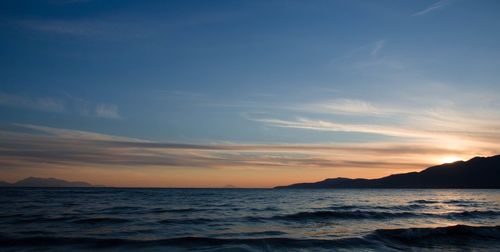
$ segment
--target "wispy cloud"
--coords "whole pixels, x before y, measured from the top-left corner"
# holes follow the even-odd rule
[[[408,124],[396,125],[359,124],[340,123],[334,121],[318,120],[314,120],[306,118],[298,118],[295,120],[287,120],[267,118],[252,119],[268,126],[309,130],[317,131],[336,132],[346,132],[374,134],[395,137],[423,139],[431,141],[437,144],[444,142],[461,142],[464,144],[474,144],[477,148],[481,145],[495,145],[500,139],[500,134],[493,128],[498,128],[500,125],[496,125],[490,130],[481,128],[478,125],[476,129],[469,126],[463,129],[457,130],[456,127],[450,128],[436,128],[431,125],[426,127],[421,124],[413,126]],[[407,139],[406,142],[413,142]]]
[[[13,94],[9,94],[0,92],[0,105],[4,106],[24,108],[29,109],[45,111],[52,112],[61,112],[65,111],[65,107],[64,102],[60,99],[55,98],[51,97],[34,97],[17,95]]]
[[[436,145],[426,141],[414,141],[410,143],[381,142],[375,143],[340,144],[234,144],[183,144],[163,142],[155,142],[83,131],[53,128],[33,125],[14,125],[0,130],[0,175],[4,177],[19,178],[22,174],[55,176],[62,173],[82,179],[88,170],[94,174],[90,181],[124,186],[128,184],[120,184],[126,174],[133,176],[128,180],[139,186],[152,185],[144,182],[144,174],[151,174],[149,180],[155,180],[157,186],[172,186],[177,182],[165,183],[154,179],[160,177],[173,177],[183,181],[186,186],[197,177],[202,177],[210,173],[216,176],[206,181],[213,184],[215,178],[228,177],[220,184],[225,184],[236,179],[227,174],[254,172],[252,176],[269,176],[268,173],[285,172],[289,175],[284,181],[276,178],[263,184],[255,181],[249,182],[243,179],[241,183],[256,186],[272,186],[285,183],[304,181],[305,175],[314,170],[317,176],[375,177],[403,171],[419,170],[436,163],[444,156],[459,156],[465,159],[477,155],[491,155],[495,153],[495,147],[485,145],[478,148],[469,148],[465,146]],[[102,179],[96,180],[95,174],[106,174],[109,180]],[[295,179],[291,174],[301,174]]]
[[[12,107],[49,112],[68,113],[82,115],[80,116],[98,117],[110,119],[117,119],[121,118],[118,107],[114,104],[102,103],[94,103],[81,98],[75,97],[68,94],[60,97],[38,96],[31,96],[14,94],[4,93],[0,92],[0,106]]]
[[[469,150],[432,146],[427,142],[416,142],[411,144],[393,143],[349,144],[295,145],[291,144],[285,145],[215,144],[183,144],[154,142],[82,131],[54,128],[32,125],[17,125],[17,127],[31,129],[32,133],[9,131],[4,130],[0,131],[0,163],[21,163],[35,165],[42,163],[54,163],[71,165],[80,164],[113,165],[124,166],[146,165],[168,167],[232,168],[239,167],[257,168],[262,167],[303,167],[342,168],[374,168],[399,167],[404,169],[417,168],[427,163],[423,157],[428,156],[455,153],[469,155],[473,154]],[[392,155],[395,161],[391,163],[386,162],[388,154]],[[480,148],[485,152],[492,151],[485,148]],[[325,127],[332,126],[325,123]]]
[[[386,39],[378,39],[380,40],[373,41],[357,46],[337,57],[335,57],[331,60],[331,64],[344,64],[352,61],[356,61],[361,59],[366,60],[367,56],[371,56],[370,60],[374,60],[379,53],[384,47],[386,43]]]
[[[110,104],[97,104],[95,108],[95,115],[98,117],[113,119],[117,119],[121,118],[121,117],[118,112],[118,108],[116,105]]]
[[[306,111],[316,113],[346,114],[369,115],[376,115],[385,114],[387,111],[381,109],[376,107],[369,102],[357,99],[341,98],[334,99],[325,101],[302,104],[296,106],[297,110],[302,111]]]
[[[378,55],[379,51],[381,51],[385,44],[385,40],[378,40],[380,41],[376,41],[374,44],[370,54],[373,58],[374,57]]]
[[[34,132],[39,133],[35,135],[53,136],[60,139],[82,140],[91,141],[121,141],[136,142],[140,141],[145,142],[144,140],[135,139],[133,138],[116,136],[85,131],[73,130],[57,128],[48,127],[36,125],[24,124],[14,124],[14,128],[21,129],[28,129]],[[3,131],[3,133],[9,133],[4,131]]]
[[[149,15],[146,18],[131,12],[122,12],[114,10],[114,11],[97,16],[79,17],[46,17],[14,18],[4,20],[5,24],[12,27],[41,34],[72,37],[82,39],[105,40],[110,40],[115,42],[157,37],[162,37],[170,33],[189,27],[223,22],[239,18],[245,14],[241,12],[229,11],[212,11],[200,12],[178,16],[174,20],[164,16]],[[55,0],[52,4],[66,5],[81,4],[94,0]]]
[[[352,50],[345,53],[344,55],[335,57],[329,62],[329,66],[337,71],[341,71],[343,74],[357,72],[357,74],[364,75],[371,73],[378,75],[389,71],[393,74],[404,70],[407,66],[408,59],[399,57],[393,54],[382,53],[389,43],[386,39],[379,39],[352,49]]]
[[[384,135],[388,136],[409,137],[429,137],[431,136],[430,132],[422,132],[417,130],[413,130],[381,125],[365,124],[348,124],[322,120],[313,120],[305,118],[298,118],[295,120],[286,120],[263,118],[265,119],[255,119],[255,121],[262,122],[269,126],[303,129],[322,131],[343,132],[348,132],[367,133]]]
[[[146,29],[142,28],[137,24],[130,23],[126,24],[116,20],[63,20],[55,19],[51,20],[43,19],[25,19],[21,20],[15,20],[11,22],[18,27],[36,32],[57,35],[71,36],[85,38],[93,38],[117,40],[129,38],[139,38],[146,37],[150,32]]]
[[[289,110],[285,113],[273,113],[247,114],[247,119],[259,122],[266,126],[328,132],[347,132],[369,134],[402,138],[397,141],[410,143],[417,139],[425,139],[436,143],[451,142],[465,142],[478,148],[482,145],[495,145],[500,139],[500,114],[495,106],[498,102],[498,98],[476,90],[469,92],[463,90],[457,92],[447,85],[441,83],[427,85],[423,84],[411,91],[411,95],[404,96],[397,92],[395,99],[386,99],[375,102],[366,100],[347,98],[339,98],[328,100],[298,103],[290,105],[282,106],[282,110]]]
[[[425,15],[427,14],[443,8],[451,4],[453,2],[450,0],[441,0],[437,2],[436,2],[433,4],[424,9],[413,14],[411,15],[414,16],[420,16]]]

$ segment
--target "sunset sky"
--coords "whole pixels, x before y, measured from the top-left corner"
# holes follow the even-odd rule
[[[337,177],[372,178],[398,173],[421,170],[432,165],[500,153],[500,1],[445,0],[415,1],[131,1],[117,0],[56,0],[32,1],[4,0],[0,5],[0,180],[11,182],[31,176],[79,180],[101,185],[155,187],[265,187]]]

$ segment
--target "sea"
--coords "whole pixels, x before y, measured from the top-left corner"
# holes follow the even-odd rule
[[[429,190],[389,189],[207,189],[135,189],[113,188],[0,188],[0,251],[217,251],[500,251],[500,190],[451,190],[433,189]]]

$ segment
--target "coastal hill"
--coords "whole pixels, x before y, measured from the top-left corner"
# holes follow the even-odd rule
[[[359,179],[340,178],[326,179],[322,181],[310,183],[301,183],[284,186],[274,187],[277,189],[284,189],[288,188],[293,189],[315,189],[338,188],[479,188],[496,188],[500,189],[500,155],[489,157],[476,157],[466,161],[459,161],[431,167],[419,172],[413,172],[401,174],[396,174],[376,179]]]
[[[86,182],[76,181],[68,181],[52,178],[43,178],[33,177],[29,177],[22,180],[18,181],[14,183],[9,183],[0,181],[0,186],[7,187],[92,187],[94,186]]]

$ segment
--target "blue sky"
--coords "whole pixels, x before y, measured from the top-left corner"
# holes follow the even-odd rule
[[[420,157],[394,156],[395,163],[408,170],[456,157],[461,158],[498,153],[500,134],[500,82],[500,27],[500,2],[455,0],[431,1],[150,1],[49,0],[45,1],[1,1],[0,6],[0,123],[3,134],[34,134],[35,129],[53,137],[66,137],[68,131],[79,132],[79,137],[97,134],[149,142],[227,146],[258,145],[261,151],[273,146],[301,146],[306,149],[301,155],[304,162],[320,154],[312,154],[307,146],[318,145],[329,147],[356,146],[359,150],[369,146],[391,146],[444,147],[443,151],[431,157],[429,153],[414,153]],[[26,155],[7,152],[1,155],[9,167],[14,157],[22,159],[24,174],[17,168],[1,173],[9,180],[33,171]],[[329,161],[376,161],[373,156],[361,154],[355,157],[329,157]],[[248,154],[239,150],[224,161],[238,162]],[[332,165],[332,175],[353,174],[342,170],[343,165]],[[369,177],[394,172],[381,166],[380,171],[367,173]],[[20,153],[29,147],[20,146],[10,151]],[[188,166],[165,164],[166,169]],[[92,167],[107,165],[99,162]],[[316,177],[325,175],[323,170]]]

